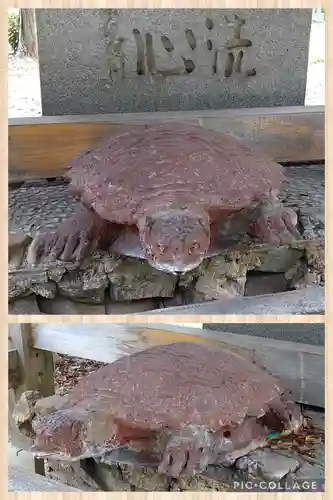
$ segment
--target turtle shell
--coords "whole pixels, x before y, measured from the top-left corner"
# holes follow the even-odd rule
[[[268,403],[281,395],[282,391],[277,380],[250,361],[228,350],[197,343],[177,343],[169,345],[156,346],[135,354],[123,357],[118,360],[99,369],[81,380],[70,393],[66,404],[62,408],[88,409],[109,414],[113,422],[117,422],[125,429],[142,430],[157,431],[165,428],[180,429],[190,425],[201,425],[216,429],[240,424],[247,415],[259,416],[264,414]]]
[[[141,126],[129,126],[128,131],[106,139],[96,146],[78,155],[72,162],[68,174],[73,189],[81,194],[83,202],[91,207],[106,220],[126,224],[136,224],[138,218],[151,208],[178,206],[194,203],[214,213],[218,211],[232,212],[245,207],[267,195],[273,190],[278,190],[284,178],[282,167],[262,154],[254,151],[239,141],[228,135],[196,125],[185,123],[157,123]]]

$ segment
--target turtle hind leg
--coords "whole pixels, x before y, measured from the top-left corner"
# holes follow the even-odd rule
[[[215,463],[228,467],[232,466],[237,459],[251,452],[252,451],[265,446],[267,442],[266,431],[261,421],[255,417],[247,417],[240,425],[228,431],[225,429],[217,432],[215,439],[215,457],[216,455]]]
[[[114,224],[102,219],[99,215],[82,204],[79,204],[75,214],[60,224],[57,230],[54,232],[36,235],[32,243],[28,252],[27,259],[30,264],[35,264],[40,260],[59,260],[71,262],[79,262],[98,249],[103,250],[107,250],[120,233],[121,229],[120,225]]]
[[[282,203],[280,203],[278,199],[272,198],[261,203],[257,210],[258,215],[255,221],[251,224],[250,231],[251,234],[259,239],[264,243],[281,244],[289,244],[296,240],[300,239],[300,234],[297,228],[298,221],[296,212],[291,207],[284,207]]]

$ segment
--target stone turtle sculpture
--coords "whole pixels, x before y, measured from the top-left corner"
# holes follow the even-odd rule
[[[59,409],[32,421],[35,438],[32,450],[38,455],[63,460],[77,460],[89,457],[102,457],[115,450],[125,447],[150,457],[156,457],[159,473],[175,477],[183,473],[194,474],[203,470],[210,464],[232,465],[238,457],[266,444],[268,431],[298,431],[304,423],[298,406],[286,399],[278,380],[250,361],[228,350],[203,344],[178,343],[152,347],[146,350],[120,359],[95,371],[81,380],[69,394]]]
[[[196,268],[206,256],[215,255],[223,242],[223,227],[227,227],[231,217],[245,209],[255,214],[255,220],[249,226],[249,232],[264,241],[276,243],[288,243],[298,235],[296,214],[292,209],[283,207],[276,196],[284,177],[282,167],[263,155],[253,151],[245,145],[230,136],[189,123],[157,123],[141,126],[130,126],[127,131],[107,139],[78,155],[71,163],[69,173],[71,187],[82,201],[74,216],[63,222],[55,233],[38,236],[31,248],[28,261],[35,264],[38,258],[53,258],[68,261],[79,261],[96,249],[106,249],[123,254],[147,259],[150,265],[162,271],[174,273],[182,273]]]

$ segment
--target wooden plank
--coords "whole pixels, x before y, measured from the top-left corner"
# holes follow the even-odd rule
[[[65,175],[68,163],[80,151],[98,142],[101,137],[106,134],[112,134],[125,129],[127,127],[115,124],[91,123],[69,123],[65,124],[42,124],[15,126],[9,126],[9,181],[18,180],[38,179],[52,177],[59,177]]]
[[[16,357],[15,364],[17,363],[19,367],[20,373],[20,384],[13,387],[8,386],[8,440],[17,450],[22,449],[29,449],[32,443],[31,439],[24,435],[20,433],[20,432],[12,417],[12,413],[16,402],[20,395],[23,391],[23,381],[21,364],[18,351],[15,349],[13,341],[9,334],[8,339],[9,368],[10,366],[10,359],[13,355],[9,353],[16,352]],[[11,331],[11,327],[9,327],[9,332]],[[31,457],[32,462],[34,457]]]
[[[111,362],[124,355],[128,355],[147,348],[152,345],[176,342],[203,342],[214,343],[214,336],[201,337],[201,328],[192,328],[193,333],[189,334],[186,327],[183,331],[174,330],[170,327],[160,327],[156,329],[116,324],[101,324],[97,325],[91,324],[47,324],[33,324],[33,343],[37,348],[78,357],[106,362]]]
[[[174,325],[152,324],[148,326],[143,324],[130,325],[120,324],[51,323],[32,324],[32,341],[35,348],[104,362],[111,362],[124,355],[129,355],[155,345],[160,345],[177,342],[200,342],[212,344],[225,343],[238,347],[250,349],[264,345],[272,349],[278,346],[279,349],[297,352],[301,349],[306,349],[309,353],[320,354],[324,351],[322,346],[304,344],[281,340],[213,330],[191,327],[187,325],[182,326]]]
[[[22,384],[14,390],[16,402],[22,393],[27,390],[37,390],[45,397],[54,394],[53,361],[53,353],[36,349],[32,343],[32,332],[30,324],[13,324],[9,326],[9,336],[10,344],[17,350],[20,360],[20,365],[22,372]],[[34,460],[36,473],[43,475],[45,474],[44,463],[44,459],[35,458]]]
[[[54,350],[59,353],[106,362],[111,362],[123,355],[128,355],[145,349],[151,346],[179,342],[201,342],[216,345],[222,345],[250,359],[254,356],[257,361],[266,367],[273,374],[279,377],[288,389],[292,391],[295,400],[315,406],[324,407],[325,402],[324,379],[324,351],[323,347],[237,334],[227,332],[215,331],[185,327],[167,326],[139,326],[120,325],[54,324],[35,324],[33,328],[33,343],[39,349]]]
[[[178,112],[121,114],[105,115],[46,117],[9,119],[9,176],[11,181],[16,180],[64,176],[69,162],[80,151],[95,144],[103,136],[124,130],[129,123],[139,125],[145,122],[157,120],[170,121],[192,121],[233,135],[241,139],[248,145],[268,154],[277,161],[297,161],[320,160],[325,158],[324,135],[324,106],[302,107],[260,108],[255,109],[213,110]]]

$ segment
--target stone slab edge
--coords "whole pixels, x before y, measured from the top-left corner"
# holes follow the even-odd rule
[[[265,315],[269,314],[274,315],[284,315],[289,314],[293,315],[312,314],[324,314],[325,310],[325,292],[324,287],[318,286],[312,286],[304,289],[266,295],[262,295],[247,297],[239,297],[223,301],[211,301],[201,304],[195,304],[186,306],[172,307],[166,309],[149,311],[144,315],[204,315],[246,314]]]

